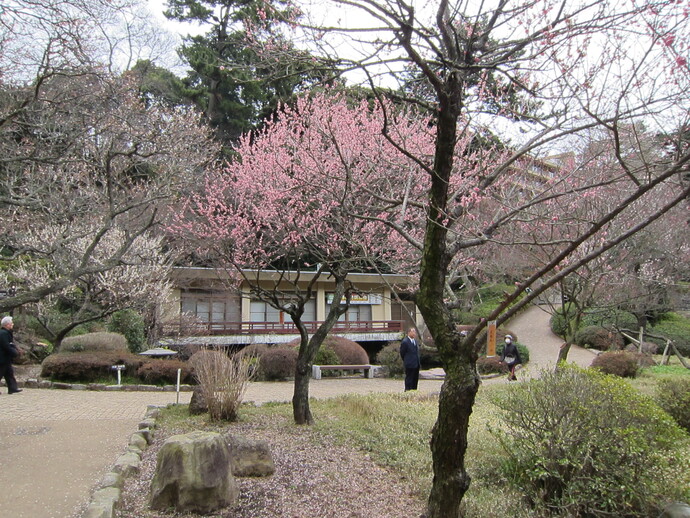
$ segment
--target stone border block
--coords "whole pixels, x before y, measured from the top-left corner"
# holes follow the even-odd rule
[[[115,487],[106,487],[96,491],[93,495],[90,503],[86,511],[83,516],[83,518],[113,518],[115,515],[115,510],[121,498],[121,490]]]
[[[134,452],[135,451],[128,450],[117,459],[113,467],[113,471],[120,474],[125,478],[137,474],[140,470],[140,465],[141,459],[139,454]]]
[[[139,472],[141,459],[141,455],[151,442],[153,435],[153,429],[156,425],[155,421],[160,412],[160,406],[148,405],[146,413],[146,419],[140,424],[140,429],[131,435],[128,450],[117,459],[111,471],[104,476],[100,484],[100,488],[93,493],[89,504],[82,518],[116,518],[116,510],[120,502],[121,492],[126,478]],[[145,422],[147,427],[141,428]]]

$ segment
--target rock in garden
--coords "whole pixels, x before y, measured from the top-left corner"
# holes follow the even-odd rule
[[[663,512],[659,518],[690,518],[690,505],[683,503],[677,502],[668,505],[665,507]]]
[[[190,401],[189,406],[189,414],[194,415],[202,414],[208,412],[208,407],[205,399],[202,393],[201,387],[196,386],[193,391]]]
[[[150,505],[152,509],[162,509],[173,508],[180,512],[210,513],[234,503],[238,497],[239,491],[231,470],[231,463],[229,449],[222,436],[218,433],[197,431],[187,434],[173,436],[166,440],[158,454],[156,470],[151,486]]]
[[[272,475],[275,471],[275,466],[268,443],[261,440],[254,440],[229,434],[225,436],[230,452],[233,475],[239,477],[262,477]]]

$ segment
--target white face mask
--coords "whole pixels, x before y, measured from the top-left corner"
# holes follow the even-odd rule
[[[509,339],[505,339],[505,343],[509,344],[510,342],[511,344],[511,340]]]

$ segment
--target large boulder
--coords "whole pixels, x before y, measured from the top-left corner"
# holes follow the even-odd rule
[[[225,438],[230,451],[232,470],[235,477],[263,477],[272,475],[275,471],[275,466],[268,443],[261,440],[254,440],[243,437],[226,434]]]
[[[151,486],[150,505],[152,509],[161,509],[174,508],[180,512],[195,512],[203,514],[211,513],[234,503],[240,493],[232,473],[229,448],[220,433],[196,431],[188,434],[172,436],[164,442],[158,455],[156,470]]]

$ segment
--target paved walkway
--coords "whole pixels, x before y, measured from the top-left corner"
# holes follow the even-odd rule
[[[126,448],[129,438],[143,417],[148,405],[164,405],[177,402],[177,394],[169,392],[118,392],[34,389],[26,389],[20,394],[8,395],[2,386],[0,401],[0,518],[75,518],[83,503],[87,502],[94,487]],[[530,348],[531,362],[520,377],[533,376],[542,368],[550,368],[555,362],[561,341],[548,331],[548,315],[537,308],[530,308],[507,325],[518,335],[519,340]],[[402,392],[402,380],[353,378],[325,379],[310,382],[310,396],[317,398],[325,398],[347,393]],[[277,383],[251,383],[244,400],[258,403],[292,400],[292,382]],[[590,365],[593,354],[587,350],[575,349],[570,351],[570,360],[585,366]],[[443,381],[439,379],[421,379],[419,388],[422,393],[438,392]],[[181,393],[180,403],[187,404],[191,393]],[[486,383],[507,383],[505,376]]]
[[[531,306],[507,323],[505,327],[513,331],[517,336],[517,340],[528,347],[530,354],[530,361],[519,376],[535,377],[543,369],[554,369],[557,360],[560,347],[563,343],[563,340],[551,332],[549,323],[551,315],[542,308],[537,306]],[[589,367],[596,354],[590,350],[572,345],[569,351],[567,361],[583,367]]]
[[[176,402],[176,393],[128,392],[99,392],[68,390],[25,389],[20,394],[8,395],[3,386],[0,404],[0,518],[69,518],[78,506],[89,499],[93,487],[109,469],[117,458],[126,448],[130,435],[135,432],[149,404],[162,405]]]

